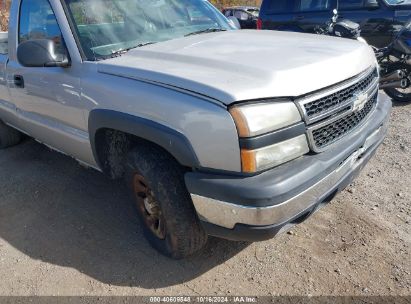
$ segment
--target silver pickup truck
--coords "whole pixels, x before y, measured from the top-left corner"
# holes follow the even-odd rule
[[[349,184],[374,153],[386,134],[391,102],[378,93],[379,70],[373,52],[368,46],[355,41],[302,34],[268,31],[239,31],[206,0],[13,0],[8,34],[1,34],[0,77],[0,148],[18,144],[23,132],[40,142],[114,178],[124,178],[129,188],[146,236],[153,247],[172,258],[183,258],[199,251],[205,244],[209,235],[236,240],[254,241],[268,239],[307,218]]]

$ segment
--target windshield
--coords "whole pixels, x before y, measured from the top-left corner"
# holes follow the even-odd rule
[[[411,5],[411,0],[383,0],[389,5]]]
[[[64,0],[72,20],[84,53],[89,60],[100,60],[118,55],[132,48],[191,35],[223,30],[229,30],[233,28],[225,17],[213,6],[207,0]]]

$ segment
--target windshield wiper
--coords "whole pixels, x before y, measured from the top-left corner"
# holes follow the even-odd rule
[[[123,54],[124,54],[133,49],[141,47],[148,45],[154,44],[157,42],[144,42],[135,46],[123,49],[116,50],[111,52],[111,57],[115,57],[120,56]]]
[[[126,49],[129,50],[136,48],[142,47],[148,45],[154,44],[158,42],[144,42],[142,43],[141,43],[133,47]]]
[[[226,29],[218,28],[209,28],[201,30],[186,34],[185,36],[187,37],[188,36],[201,34],[206,33],[216,32],[227,31]]]

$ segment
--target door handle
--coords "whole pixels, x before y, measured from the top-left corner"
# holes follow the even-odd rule
[[[293,19],[297,21],[305,19],[305,16],[301,15],[297,16]]]
[[[14,84],[15,86],[20,88],[24,88],[24,80],[23,76],[19,75],[14,75]]]

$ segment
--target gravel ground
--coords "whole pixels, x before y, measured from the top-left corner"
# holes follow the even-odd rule
[[[411,192],[411,105],[394,105],[389,135],[376,155],[353,184],[328,205],[302,224],[269,241],[251,244],[231,242],[212,238],[203,254],[184,261],[175,261],[162,257],[149,247],[144,239],[122,184],[110,181],[99,173],[82,167],[68,157],[58,154],[31,140],[0,153],[0,295],[245,295],[411,295]]]

